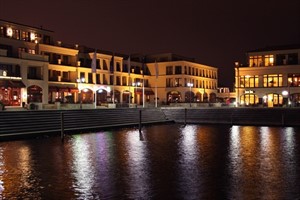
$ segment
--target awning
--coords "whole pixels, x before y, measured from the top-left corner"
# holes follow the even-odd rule
[[[153,93],[152,89],[148,88],[144,88],[144,94],[147,95],[154,95],[154,91]],[[135,93],[139,93],[142,94],[143,93],[143,89],[141,88],[136,88],[134,89]]]
[[[1,87],[6,88],[24,88],[26,87],[24,83],[20,80],[3,79],[2,79],[0,81],[0,87],[3,88]]]
[[[78,92],[78,88],[73,85],[60,84],[56,84],[54,85],[50,85],[49,88],[49,92]]]

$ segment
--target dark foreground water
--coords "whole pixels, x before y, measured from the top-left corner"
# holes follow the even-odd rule
[[[273,199],[300,199],[300,130],[295,128],[238,126],[211,126],[189,125],[185,126],[173,124],[169,125],[156,125],[144,127],[141,135],[135,128],[127,128],[111,131],[67,136],[63,144],[59,137],[45,137],[20,141],[0,142],[0,199]]]

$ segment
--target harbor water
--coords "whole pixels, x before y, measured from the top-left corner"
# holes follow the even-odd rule
[[[62,143],[60,136],[41,136],[37,138],[0,142],[0,199],[300,199],[300,129],[293,127],[232,126],[224,125],[193,125],[165,124],[159,125],[144,126],[140,134],[138,128],[125,128],[101,131],[93,133],[70,134],[66,136]]]

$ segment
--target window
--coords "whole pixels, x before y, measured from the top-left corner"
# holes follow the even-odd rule
[[[181,87],[182,85],[182,79],[180,78],[175,78],[175,85],[173,86],[177,87]]]
[[[167,78],[166,81],[166,87],[172,87],[173,86],[172,81],[172,79],[171,78]]]
[[[29,32],[23,31],[22,30],[21,36],[21,40],[26,41],[30,41]]]
[[[116,71],[120,71],[119,72],[121,71],[120,62],[116,62]]]
[[[274,64],[274,56],[272,55],[266,55],[265,54],[264,59],[265,66],[273,66]]]
[[[167,66],[166,69],[166,75],[172,75],[173,73],[173,66]]]
[[[35,50],[33,49],[28,49],[28,53],[33,54],[35,54]]]
[[[116,85],[121,85],[121,78],[122,77],[118,76],[116,78]]]
[[[41,67],[28,67],[28,71],[27,78],[29,79],[33,79],[42,80],[41,71]]]
[[[288,64],[290,65],[294,65],[298,64],[298,54],[296,53],[292,53],[294,54],[288,54]]]
[[[259,81],[259,79],[257,75],[255,76],[241,76],[240,79],[240,87],[258,87]]]
[[[122,71],[124,72],[128,72],[128,65],[127,64],[123,64],[123,68]]]
[[[101,84],[100,75],[101,74],[96,74],[96,84]]]
[[[278,54],[277,56],[276,54],[276,65],[286,65],[287,63],[286,55],[282,54]]]
[[[263,61],[262,56],[250,56],[249,59],[249,63],[250,67],[259,67],[263,66]]]
[[[287,86],[296,87],[300,86],[300,74],[288,74],[288,83],[289,85]]]
[[[66,71],[62,72],[62,81],[67,82],[69,81],[69,72],[64,72]]]
[[[182,67],[180,66],[175,66],[175,74],[182,74]]]
[[[276,75],[264,75],[263,78],[263,87],[282,87],[282,74],[277,74],[279,75],[274,74]]]
[[[122,85],[125,86],[127,85],[127,78],[128,77],[124,76],[122,78]]]
[[[108,83],[108,81],[105,74],[103,74],[103,84],[107,85]]]
[[[93,83],[93,77],[92,73],[88,73],[88,83]]]
[[[114,85],[114,75],[110,75],[110,83],[109,81],[110,85]]]
[[[85,72],[80,72],[80,78],[81,80],[85,79]]]
[[[103,70],[108,70],[108,68],[107,61],[105,60],[103,60]]]
[[[242,95],[240,101],[241,99],[241,104],[250,105],[254,105],[259,103],[259,99],[258,99],[257,95],[249,93],[250,94],[246,94]]]

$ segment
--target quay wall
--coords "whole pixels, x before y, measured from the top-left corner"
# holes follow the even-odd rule
[[[186,108],[166,107],[162,109],[167,118],[176,122],[177,123],[187,123],[210,124],[219,124],[242,125],[268,126],[300,126],[300,108]]]
[[[140,124],[163,123],[170,122],[163,113],[161,109],[139,109],[135,108],[131,109],[126,108],[118,108],[114,109],[93,109],[71,110],[52,110],[6,111],[0,111],[0,140],[3,139],[19,137],[30,135],[55,134],[61,134],[63,127],[63,133],[77,133],[81,131],[94,130],[106,128],[128,126],[139,126]]]
[[[126,108],[104,109],[63,110],[6,111],[0,111],[0,141],[3,139],[36,134],[61,134],[63,128],[63,133],[74,133],[89,130],[99,130],[103,128],[107,128],[127,126],[136,126],[148,124],[173,122],[180,123],[209,124],[249,125],[260,126],[300,126],[300,108],[201,108],[164,107],[160,108]]]

